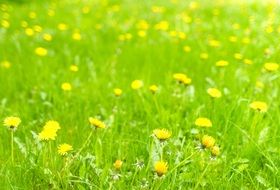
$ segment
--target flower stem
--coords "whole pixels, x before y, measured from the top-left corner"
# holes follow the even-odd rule
[[[14,139],[13,141],[14,137],[13,131],[11,131],[11,155],[12,163],[14,163],[14,143],[13,145]]]

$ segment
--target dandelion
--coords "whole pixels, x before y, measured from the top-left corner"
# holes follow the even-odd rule
[[[213,146],[211,149],[211,152],[212,156],[218,156],[220,154],[220,150],[219,146],[215,146],[217,145]]]
[[[74,72],[78,72],[79,69],[77,65],[71,65],[69,68],[70,71]]]
[[[203,146],[203,147],[208,148],[212,148],[215,144],[215,139],[213,137],[208,135],[204,135],[201,140],[201,142]]]
[[[212,127],[212,123],[210,119],[202,117],[198,118],[195,120],[195,125],[200,127],[204,127],[207,128]]]
[[[183,46],[185,47],[183,48],[186,53],[187,51],[187,53],[191,51],[191,47],[187,46]]]
[[[64,82],[66,83],[62,83],[61,88],[63,91],[71,91],[72,89],[72,87],[70,83]]]
[[[257,81],[256,83],[256,87],[260,89],[264,88],[264,83],[260,81]]]
[[[221,45],[219,41],[215,40],[209,40],[208,42],[211,47],[220,47]]]
[[[164,161],[157,161],[154,166],[154,169],[158,176],[161,176],[165,174],[166,172],[167,174],[168,167],[168,163]]]
[[[155,29],[158,30],[167,31],[169,27],[169,23],[166,21],[161,21],[155,25]]]
[[[151,85],[149,88],[150,91],[154,94],[158,91],[158,87],[155,85]]]
[[[183,84],[187,85],[191,84],[191,78],[190,78],[186,75],[182,73],[175,73],[173,76],[174,79],[180,83],[184,83]]]
[[[248,59],[244,59],[243,62],[245,64],[249,65],[253,64],[252,60]]]
[[[70,145],[65,143],[58,146],[58,153],[63,156],[67,155],[69,151],[72,151],[73,149],[74,148]]]
[[[42,47],[39,47],[35,49],[35,54],[39,55],[37,56],[42,56],[42,57],[47,55],[48,54],[48,50]]]
[[[42,32],[42,27],[38,25],[35,25],[33,28],[35,32],[39,32],[38,33]]]
[[[68,29],[68,26],[64,23],[59,23],[61,24],[57,24],[59,25],[57,26],[59,30],[64,31]]]
[[[154,134],[156,138],[162,141],[169,139],[171,137],[172,133],[166,129],[155,129],[154,131],[153,129],[153,134]]]
[[[142,37],[146,37],[147,33],[147,32],[143,30],[139,30],[141,31],[138,31],[138,36],[144,38]]]
[[[209,57],[207,53],[201,53],[200,56],[200,58],[206,60],[204,59],[208,59],[208,57]]]
[[[228,61],[222,60],[218,61],[216,63],[217,68],[218,67],[223,67],[228,66],[229,62],[228,64]]]
[[[239,53],[235,53],[234,56],[235,59],[240,60],[241,60],[243,56],[241,56],[243,55]]]
[[[115,88],[114,91],[115,96],[119,97],[120,95],[121,97],[122,92],[123,91],[119,88]]]
[[[7,117],[5,118],[3,123],[4,125],[5,126],[12,130],[16,130],[20,123],[21,123],[21,119],[18,117],[10,116],[12,117]]]
[[[80,32],[74,32],[72,35],[72,39],[78,41],[80,41],[82,38]]]
[[[255,101],[250,104],[250,108],[256,110],[260,112],[267,112],[268,108],[267,104],[265,102],[259,101]]]
[[[43,34],[43,39],[46,41],[51,41],[52,39],[52,35],[47,33]]]
[[[123,162],[120,160],[116,160],[113,165],[116,170],[120,170],[122,166]]]
[[[89,119],[89,123],[96,128],[106,128],[106,125],[101,121],[95,118],[91,117]]]
[[[208,90],[207,88],[207,93],[213,98],[220,98],[222,95],[221,91],[216,88],[209,88]]]
[[[229,39],[229,41],[233,43],[236,42],[238,41],[236,40],[238,40],[236,36],[230,36]]]
[[[5,20],[2,20],[1,23],[2,27],[5,28],[9,28],[10,26],[10,25],[9,21]]]
[[[2,61],[0,65],[2,65],[0,66],[6,69],[9,69],[11,67],[11,63],[8,61]]]
[[[135,90],[137,90],[143,87],[143,81],[139,80],[134,80],[131,84],[131,88]]]
[[[277,71],[279,68],[279,64],[275,63],[265,63],[264,66],[265,70],[269,72]]]
[[[39,134],[38,136],[39,140],[44,140],[48,141],[51,140],[55,140],[57,135],[57,131],[61,128],[58,122],[56,121],[51,120],[47,122],[46,123],[43,128],[43,129]]]
[[[145,20],[140,20],[137,24],[137,28],[140,30],[148,30],[149,26],[148,22]]]
[[[33,36],[35,34],[33,29],[31,28],[26,28],[25,30],[25,34],[28,36]]]
[[[38,16],[37,15],[35,12],[30,12],[29,14],[29,18],[34,19]]]

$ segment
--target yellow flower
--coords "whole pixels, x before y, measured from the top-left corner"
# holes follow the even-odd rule
[[[224,67],[228,65],[229,64],[228,61],[222,60],[218,61],[216,63],[217,68],[218,67]]]
[[[277,71],[279,68],[279,64],[275,63],[265,63],[264,67],[265,69],[266,70],[270,72]]]
[[[71,70],[69,71],[76,72],[79,70],[79,69],[77,65],[71,65],[69,69]]]
[[[59,25],[57,26],[59,30],[64,31],[68,29],[68,26],[64,23],[59,23],[61,24],[57,24]]]
[[[147,31],[142,30],[138,31],[138,36],[141,37],[146,37],[147,33],[145,32]]]
[[[47,33],[43,34],[43,39],[46,41],[51,41],[52,39],[52,35]]]
[[[120,170],[122,166],[123,162],[120,160],[116,160],[113,165],[116,170]]]
[[[151,85],[149,88],[149,89],[153,94],[157,92],[158,91],[158,87],[155,85]]]
[[[220,153],[220,148],[217,146],[213,146],[211,149],[211,154],[214,156],[218,156]]]
[[[155,25],[155,29],[158,30],[167,31],[169,27],[169,23],[166,21],[162,21],[160,22]]]
[[[155,129],[154,131],[153,129],[153,134],[160,140],[166,140],[170,138],[172,134],[171,132],[166,129]]]
[[[157,161],[154,166],[154,169],[158,176],[161,176],[165,174],[166,172],[167,174],[168,166],[167,162],[163,161]]]
[[[207,148],[212,148],[215,144],[215,139],[211,136],[207,135],[204,135],[201,140],[202,145]]]
[[[55,140],[55,139],[57,135],[56,131],[50,128],[46,128],[48,129],[45,129],[39,133],[38,138],[39,136],[39,140]]]
[[[119,88],[115,88],[114,91],[115,96],[120,96],[122,94],[122,90]]]
[[[2,20],[1,23],[2,27],[5,28],[9,28],[10,26],[10,25],[9,21],[5,20]]]
[[[268,108],[267,104],[265,102],[259,101],[255,101],[250,104],[250,108],[251,108],[258,111],[263,112],[267,112]]]
[[[185,47],[183,48],[186,53],[187,51],[187,53],[191,51],[191,47],[187,46],[183,46]]]
[[[256,87],[261,89],[264,88],[264,83],[260,81],[257,81],[256,83]]]
[[[35,25],[33,28],[35,32],[39,32],[38,33],[42,32],[42,27],[38,25]]]
[[[249,65],[253,64],[252,60],[248,59],[245,59],[243,60],[244,64],[248,64]]]
[[[34,19],[38,16],[37,15],[35,12],[30,12],[29,14],[29,18]]]
[[[82,37],[81,36],[80,32],[74,32],[72,35],[72,39],[78,41],[80,41]]]
[[[201,127],[206,127],[207,128],[212,127],[212,123],[210,119],[202,117],[198,118],[197,118],[195,122],[195,125]]]
[[[61,86],[62,90],[67,91],[71,91],[72,89],[72,87],[70,83],[65,82],[64,84],[63,82]]]
[[[140,30],[147,30],[149,27],[149,23],[148,25],[147,21],[143,20],[140,20],[137,24],[137,28]]]
[[[139,80],[134,80],[131,84],[131,88],[135,90],[140,89],[142,86],[143,88],[143,81]]]
[[[155,13],[163,13],[165,11],[165,7],[153,6],[152,8],[152,12]]]
[[[8,61],[2,61],[1,63],[1,67],[2,67],[7,69],[11,67],[11,63]]]
[[[238,53],[235,53],[234,56],[235,59],[240,60],[242,59],[242,54]]]
[[[31,28],[26,28],[25,30],[25,34],[28,36],[33,36],[35,34],[33,29]]]
[[[188,76],[182,73],[175,73],[173,76],[174,79],[181,83],[186,84],[184,85],[189,85],[191,82],[191,78],[187,77]]]
[[[221,45],[219,41],[215,40],[209,40],[208,42],[210,46],[215,47],[220,47]]]
[[[49,121],[47,121],[43,129],[46,130],[50,130],[48,129],[53,130],[56,132],[60,129],[61,129],[60,125],[57,121],[51,120]]]
[[[208,59],[208,57],[209,57],[207,53],[201,53],[200,56],[201,59]]]
[[[235,36],[230,36],[229,39],[230,42],[237,42],[237,37]]]
[[[37,54],[39,56],[46,56],[48,54],[48,50],[42,47],[39,47],[35,49],[35,54]]]
[[[106,125],[101,121],[95,118],[91,117],[89,119],[90,124],[95,127],[98,128],[106,128]]]
[[[63,156],[67,154],[68,154],[68,152],[73,150],[73,147],[70,145],[65,143],[58,146],[58,153]]]
[[[215,88],[209,88],[208,90],[207,88],[207,93],[213,98],[220,98],[222,95],[221,91]]]
[[[12,130],[14,130],[18,127],[21,122],[21,119],[19,117],[15,117],[11,116],[12,117],[7,117],[5,118],[3,123],[4,125],[5,126]]]

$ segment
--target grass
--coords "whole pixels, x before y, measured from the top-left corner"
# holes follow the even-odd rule
[[[0,116],[2,120],[9,116],[18,116],[22,121],[14,132],[4,127],[0,127],[0,189],[249,189],[276,189],[280,187],[279,167],[280,163],[279,134],[280,111],[279,90],[279,71],[268,72],[264,67],[265,63],[279,61],[279,40],[280,34],[279,5],[270,2],[206,1],[147,0],[137,1],[126,0],[74,1],[1,1],[0,56]],[[48,120],[58,121],[61,127],[54,140],[46,141],[37,138]],[[216,156],[211,155],[211,149],[202,147],[202,136],[207,134],[214,137],[221,153]],[[163,143],[153,135],[153,129],[168,129],[173,135]],[[168,163],[168,169],[164,176],[158,176],[154,170],[154,164],[161,159]],[[192,79],[191,85],[180,84],[173,79],[173,73],[183,73]],[[106,124],[106,129],[93,129],[88,121],[89,117],[97,118]],[[195,126],[195,120],[199,117],[210,118],[213,126],[209,128]],[[269,109],[263,112],[249,108],[253,101],[264,101]],[[64,143],[72,145],[74,149],[64,156],[58,154],[57,147]],[[211,98],[206,89],[215,87],[222,92],[222,98]],[[131,82],[137,79],[143,81],[144,86],[136,91],[131,88]],[[34,52],[37,47],[44,47],[47,51],[46,55],[38,55]],[[216,62],[224,59],[229,65],[221,68],[215,66]],[[64,91],[60,86],[65,82],[71,85],[71,91]],[[114,88],[122,88],[122,94],[118,98],[114,94]],[[123,164],[119,170],[114,167],[115,160],[121,160]],[[158,88],[155,94],[151,93],[149,86],[155,84]],[[75,73],[68,68],[75,64],[79,69]],[[63,22],[67,28],[63,31],[57,27]],[[52,40],[44,40],[44,34],[51,34]],[[72,36],[76,33],[76,41]]]

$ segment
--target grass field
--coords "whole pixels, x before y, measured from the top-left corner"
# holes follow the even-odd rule
[[[0,189],[177,189],[240,189],[245,190],[260,189],[275,190],[280,188],[280,131],[279,66],[280,12],[279,3],[268,1],[252,1],[202,0],[198,1],[180,0],[92,0],[26,1],[0,1],[0,116],[1,122],[0,135]]]

